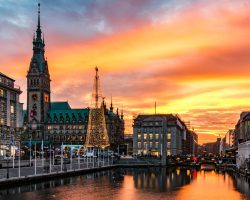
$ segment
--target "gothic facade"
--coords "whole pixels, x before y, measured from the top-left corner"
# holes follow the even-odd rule
[[[30,64],[27,76],[27,110],[24,117],[24,132],[22,140],[27,146],[30,142],[38,144],[42,142],[45,145],[51,144],[55,146],[58,146],[62,144],[84,144],[85,142],[88,122],[89,108],[72,109],[68,103],[69,102],[51,102],[51,90],[50,83],[51,81],[47,59],[45,59],[45,44],[40,24],[40,6],[39,4],[38,17],[38,23],[36,33],[33,39],[33,55]],[[110,145],[114,148],[121,142],[123,142],[124,132],[124,125],[123,114],[119,115],[119,113],[113,113],[113,108],[111,104],[110,110],[106,108],[106,103],[102,102],[105,107],[105,115],[108,133],[110,138]]]

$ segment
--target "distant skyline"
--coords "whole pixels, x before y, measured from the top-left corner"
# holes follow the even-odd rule
[[[38,1],[26,0],[0,0],[0,71],[16,80],[16,84],[20,85],[22,90],[21,101],[26,104],[26,76],[32,54],[32,40],[37,24],[37,4],[41,2],[41,24],[45,39],[45,49],[52,81],[52,101],[68,101],[72,107],[88,107],[90,102],[95,66],[99,66],[102,92],[109,107],[112,94],[114,107],[123,108],[125,116],[126,133],[132,133],[132,120],[134,116],[140,113],[154,114],[154,105],[156,100],[158,113],[178,113],[184,121],[189,121],[199,135],[199,143],[215,141],[216,137],[225,134],[229,128],[233,128],[239,117],[241,111],[250,110],[250,0],[231,1],[227,0],[208,1],[200,0],[128,0],[124,1],[108,0],[42,0]]]

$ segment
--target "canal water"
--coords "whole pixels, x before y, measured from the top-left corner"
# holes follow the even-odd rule
[[[120,200],[158,200],[162,199],[171,200],[195,200],[199,199],[204,200],[233,200],[250,199],[250,187],[249,182],[245,179],[233,174],[211,171],[188,169],[173,168],[169,169],[161,168],[141,168],[139,169],[118,169],[79,176],[54,180],[35,184],[28,184],[18,187],[14,187],[6,189],[0,189],[0,199],[3,200],[85,200],[111,200],[115,199]]]

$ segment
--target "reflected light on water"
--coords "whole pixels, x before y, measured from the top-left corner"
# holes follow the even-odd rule
[[[221,175],[223,174],[218,174],[213,171],[205,172],[207,171],[200,171],[202,172],[198,172],[198,174],[197,179],[191,182],[191,184],[185,186],[181,188],[181,189],[177,194],[177,199],[184,199],[195,200],[200,198],[201,196],[203,200],[218,200],[222,199],[229,200],[233,200],[242,199],[242,195],[234,189],[233,181],[227,174]]]
[[[248,181],[236,175],[232,175],[225,173],[218,173],[214,171],[196,171],[195,169],[155,168],[139,169],[123,169],[94,173],[70,178],[66,178],[34,184],[23,185],[23,186],[0,190],[0,200],[85,200],[147,200],[190,200],[238,200],[249,199],[250,195],[250,189]]]

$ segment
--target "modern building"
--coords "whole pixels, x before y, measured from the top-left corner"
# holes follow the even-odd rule
[[[127,151],[128,155],[132,155],[133,153],[133,134],[125,134],[124,139],[124,145],[128,146],[127,147]]]
[[[198,136],[195,132],[188,129],[187,128],[186,135],[186,141],[184,141],[185,149],[182,151],[184,151],[186,155],[197,155],[198,145]]]
[[[216,138],[218,139],[214,142],[204,143],[204,144],[200,146],[198,153],[200,155],[208,156],[210,154],[216,155],[216,156],[220,155],[220,148],[221,142],[221,138]]]
[[[23,122],[23,104],[19,102],[19,96],[22,92],[19,87],[15,85],[15,80],[1,73],[0,74],[0,146],[1,151],[0,154],[1,155],[5,154],[6,151],[3,149],[7,149],[7,146],[13,145],[15,144],[9,144],[14,142],[13,139],[15,136],[18,140],[20,135]]]
[[[230,152],[232,152],[236,150],[236,147],[234,145],[234,131],[233,129],[229,129],[224,138],[222,138],[220,145],[220,154],[221,156],[225,156]]]
[[[157,114],[153,115],[139,115],[134,119],[133,128],[133,150],[134,154],[159,156],[162,155],[163,149],[166,145],[166,151],[167,155],[180,155],[186,153],[183,149],[185,146],[187,130],[185,123],[182,121],[178,115],[168,114]]]
[[[250,113],[249,111],[245,111],[240,114],[240,118],[235,126],[234,134],[234,138],[233,142],[236,150],[237,150],[236,160],[236,164],[238,168],[246,168],[246,164],[247,160],[250,160]]]
[[[50,85],[51,79],[49,71],[48,61],[45,57],[45,42],[42,33],[40,22],[40,5],[39,3],[38,14],[38,23],[36,33],[33,39],[33,55],[31,59],[27,76],[27,110],[24,119],[24,133],[22,138],[24,146],[27,146],[37,144],[38,149],[42,146],[42,142],[46,146],[50,144],[55,147],[59,146],[62,144],[80,144],[84,145],[86,137],[87,128],[88,122],[89,108],[77,108],[75,109],[71,108],[68,102],[51,102],[51,89]],[[119,114],[117,108],[117,113],[113,113],[112,101],[110,109],[108,110],[104,101],[103,102],[107,128],[110,139],[111,148],[115,148],[119,143],[123,142],[124,132],[124,126],[123,113]]]

